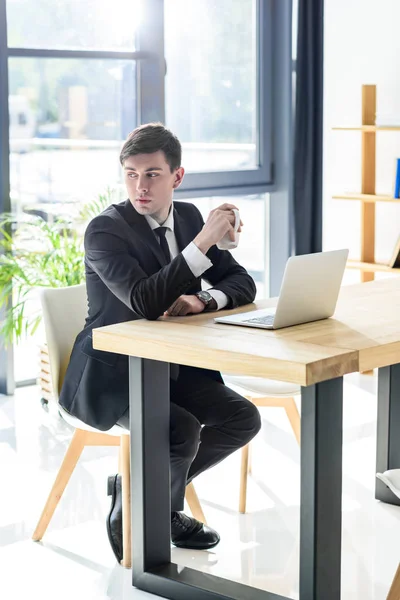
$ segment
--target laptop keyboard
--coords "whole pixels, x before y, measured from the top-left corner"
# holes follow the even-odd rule
[[[261,324],[265,325],[272,326],[274,321],[275,315],[267,315],[259,317],[258,317],[246,320],[244,322],[250,323]]]

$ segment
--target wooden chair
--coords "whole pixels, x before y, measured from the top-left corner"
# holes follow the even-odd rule
[[[85,446],[120,446],[118,471],[122,477],[123,537],[123,557],[121,564],[126,568],[131,568],[130,460],[130,439],[129,432],[118,426],[114,426],[109,431],[103,432],[91,427],[68,413],[58,404],[59,394],[75,338],[83,327],[87,312],[86,285],[58,288],[43,288],[40,294],[47,343],[54,400],[58,405],[58,411],[65,421],[76,429],[32,537],[34,541],[40,541],[43,537],[61,497]],[[206,523],[202,509],[193,485],[189,484],[186,490],[186,500],[194,517]]]
[[[254,377],[235,376],[223,374],[224,383],[246,398],[258,407],[280,407],[284,408],[297,441],[300,445],[300,432],[301,428],[300,417],[294,397],[300,394],[300,387],[294,384]],[[247,479],[248,475],[251,471],[250,456],[249,457],[250,446],[249,444],[242,448],[240,482],[239,505],[239,512],[243,514],[246,512],[247,488]]]
[[[386,600],[400,600],[400,564],[399,564],[393,580],[387,597]]]

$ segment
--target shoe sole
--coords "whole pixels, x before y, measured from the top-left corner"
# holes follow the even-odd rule
[[[218,541],[210,545],[201,547],[193,545],[181,545],[178,543],[171,542],[174,546],[181,549],[196,550],[208,550],[213,548],[217,546],[220,542],[220,540],[218,540]]]
[[[108,516],[106,520],[106,526],[108,538],[112,549],[115,556],[119,563],[120,563],[123,558],[118,556],[115,550],[114,542],[111,534],[111,530],[110,517],[115,507],[116,495],[116,489],[117,475],[113,476],[109,476],[107,482],[107,495],[112,497],[112,502],[110,510]]]
[[[115,476],[109,476],[107,482],[107,495],[112,497],[112,502],[108,517],[107,516],[106,523],[107,533],[110,544],[114,554],[119,562],[123,561],[122,560],[122,556],[120,559],[114,549],[114,544],[113,539],[111,535],[110,516],[115,508],[116,494],[116,489],[117,475]],[[171,542],[175,547],[183,549],[198,550],[208,550],[213,548],[219,544],[220,540],[211,545],[204,547],[195,546],[187,545],[181,545]]]

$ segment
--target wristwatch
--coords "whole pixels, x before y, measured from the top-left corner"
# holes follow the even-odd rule
[[[205,291],[200,291],[195,294],[200,301],[205,305],[205,310],[212,308],[212,306],[216,303],[213,297],[209,292]]]

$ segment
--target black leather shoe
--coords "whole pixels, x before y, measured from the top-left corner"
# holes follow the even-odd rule
[[[188,516],[181,512],[174,512],[171,516],[171,540],[174,545],[180,548],[200,550],[213,548],[220,542],[220,536],[216,531],[197,520]]]
[[[171,516],[171,540],[174,545],[180,548],[200,550],[213,548],[220,542],[220,536],[216,531],[197,520],[188,516],[181,512],[174,512]],[[108,537],[110,542],[111,547],[118,562],[121,562],[123,555],[122,528],[122,486],[121,475],[108,476],[108,495],[112,497],[111,506],[109,514],[106,521]]]
[[[108,495],[112,497],[110,512],[109,512],[106,523],[108,536],[111,547],[118,562],[121,562],[123,556],[122,533],[122,490],[121,475],[108,476]]]

